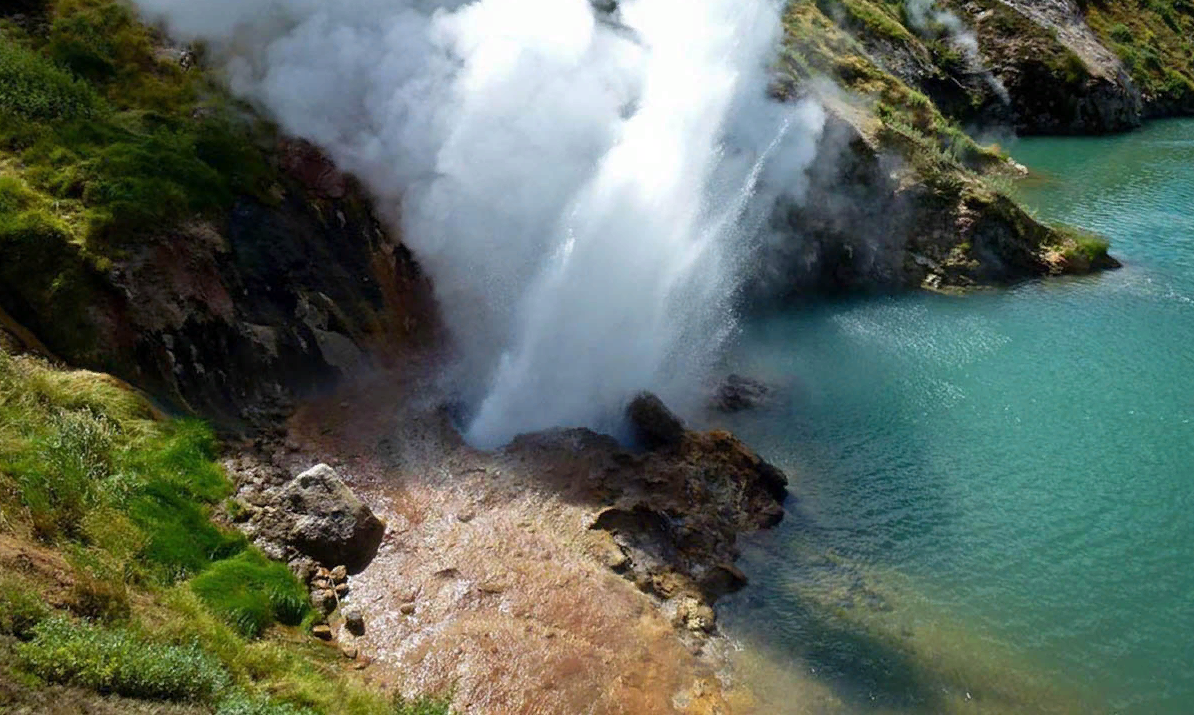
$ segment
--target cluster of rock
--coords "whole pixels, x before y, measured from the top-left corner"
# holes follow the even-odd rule
[[[384,535],[385,525],[344,483],[334,469],[325,464],[319,464],[289,479],[282,468],[244,453],[225,464],[238,481],[237,510],[231,521],[270,557],[286,563],[308,585],[312,606],[325,618],[339,609],[346,629],[355,636],[364,633],[364,617],[359,608],[342,608],[342,603],[350,590],[348,576],[363,569],[375,555]],[[329,625],[319,625],[312,632],[318,637],[331,640],[333,633]]]
[[[509,456],[557,465],[554,470],[580,497],[597,503],[589,529],[594,538],[594,555],[643,591],[658,598],[676,626],[697,635],[715,630],[714,600],[746,585],[746,576],[733,564],[739,553],[735,541],[739,534],[776,525],[783,517],[788,477],[726,431],[692,432],[654,395],[643,393],[630,403],[627,414],[642,452],[629,452],[611,438],[584,429],[558,430],[521,436],[503,451]]]

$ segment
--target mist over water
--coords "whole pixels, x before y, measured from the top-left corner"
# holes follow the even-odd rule
[[[825,116],[813,102],[782,106],[766,98],[768,64],[778,47],[780,6],[768,0],[632,0],[601,12],[584,0],[481,0],[477,2],[261,0],[196,3],[185,0],[138,0],[139,7],[181,39],[203,38],[226,68],[231,88],[275,117],[286,132],[311,140],[366,183],[429,275],[458,352],[454,387],[476,410],[466,436],[481,447],[497,447],[519,433],[559,425],[616,430],[621,407],[638,390],[650,388],[681,407],[693,395],[716,348],[734,329],[732,300],[758,231],[778,195],[798,199],[805,169],[812,161]]]

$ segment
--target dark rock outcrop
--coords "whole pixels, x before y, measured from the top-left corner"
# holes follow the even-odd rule
[[[550,431],[520,436],[502,452],[522,464],[550,464],[573,498],[599,503],[589,529],[600,536],[595,548],[601,561],[645,591],[665,601],[678,624],[698,633],[712,630],[715,620],[709,607],[718,597],[744,586],[747,577],[733,565],[738,553],[735,541],[739,534],[773,526],[783,518],[788,478],[727,431],[697,432],[686,430],[655,395],[644,393],[632,402],[627,415],[640,431],[658,435],[647,452],[627,453],[613,439],[582,429]]]
[[[648,449],[676,446],[682,441],[685,431],[682,421],[668,409],[658,397],[650,393],[641,393],[631,401],[627,409],[627,415],[632,427],[635,439],[643,446]]]

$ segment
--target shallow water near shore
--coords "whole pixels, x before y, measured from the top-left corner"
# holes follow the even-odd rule
[[[781,527],[745,542],[742,564],[753,584],[721,605],[725,631],[743,645],[743,671],[759,695],[759,712],[1044,712],[1187,713],[1194,709],[1194,329],[1194,120],[1155,123],[1134,134],[1109,138],[1021,140],[1010,151],[1036,174],[1022,186],[1024,200],[1043,217],[1107,234],[1125,269],[1097,276],[1036,282],[963,297],[908,295],[814,305],[749,322],[730,361],[732,369],[779,385],[782,397],[766,410],[723,418],[723,423],[793,475],[797,500]]]

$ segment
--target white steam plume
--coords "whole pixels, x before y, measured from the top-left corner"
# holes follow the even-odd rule
[[[778,7],[770,0],[629,0],[613,12],[596,12],[586,0],[208,0],[137,0],[140,9],[182,39],[204,39],[226,66],[231,89],[267,110],[287,132],[312,140],[364,181],[433,280],[441,310],[458,346],[476,414],[467,435],[478,446],[498,446],[520,432],[560,425],[616,429],[621,406],[636,390],[653,389],[682,404],[732,324],[731,301],[757,228],[779,193],[799,193],[825,117],[816,104],[780,105],[765,98],[767,64],[778,40]]]
[[[938,29],[944,30],[950,43],[963,54],[969,65],[977,71],[1003,104],[1010,104],[1010,95],[1000,79],[985,67],[980,53],[976,34],[956,15],[948,10],[937,7],[936,0],[906,0],[905,7],[908,21],[920,34],[931,34]]]

